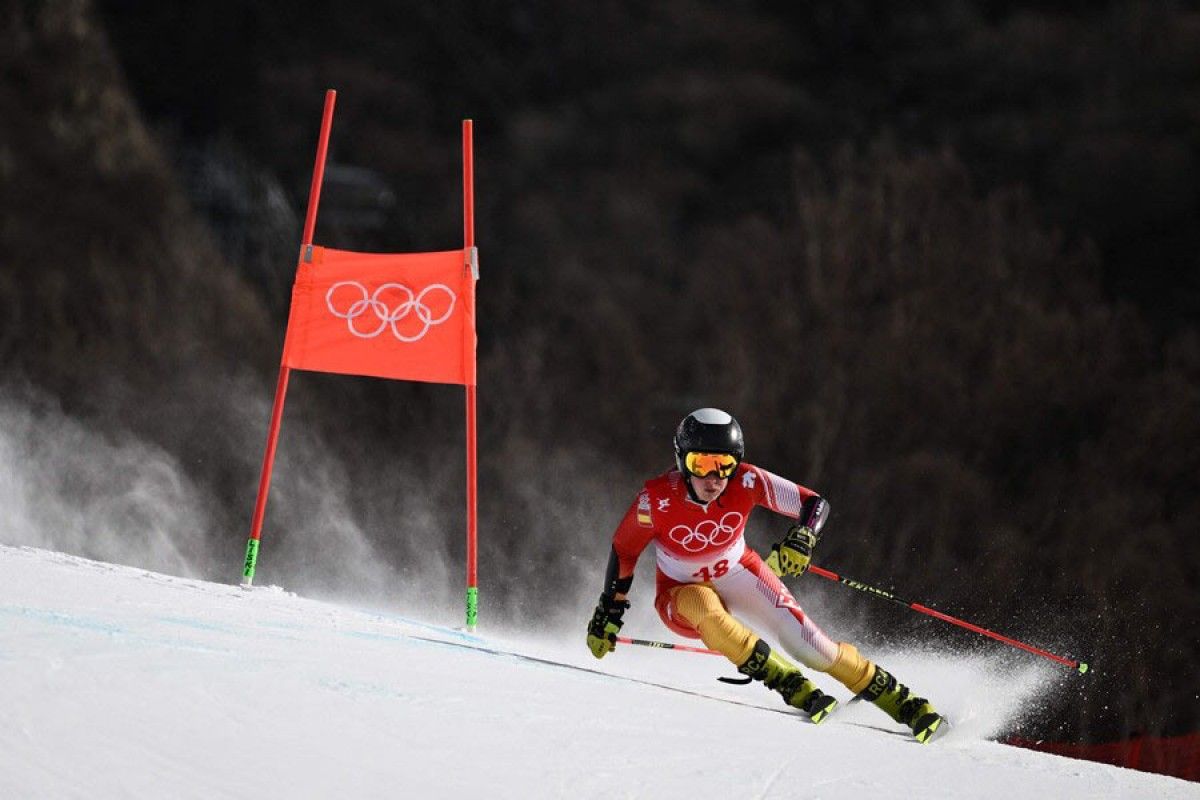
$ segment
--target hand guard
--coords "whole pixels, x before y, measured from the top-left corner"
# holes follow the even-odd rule
[[[782,541],[774,545],[766,561],[769,568],[778,576],[797,576],[803,574],[810,566],[813,551],[818,540],[817,534],[809,527],[798,523],[790,528]]]
[[[588,627],[587,644],[595,658],[602,658],[616,647],[616,635],[623,625],[622,616],[630,606],[629,602],[624,600],[616,601],[612,595],[602,594]]]

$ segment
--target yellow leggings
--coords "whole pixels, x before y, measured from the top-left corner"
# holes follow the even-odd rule
[[[716,590],[710,584],[702,583],[674,587],[670,590],[672,603],[677,613],[697,631],[706,646],[722,653],[735,665],[740,666],[746,662],[760,637],[753,631],[729,613]],[[805,653],[792,653],[794,657],[800,658],[806,665],[827,673],[856,694],[866,688],[875,672],[875,665],[861,656],[853,645],[843,642],[836,644],[836,655],[830,664]]]

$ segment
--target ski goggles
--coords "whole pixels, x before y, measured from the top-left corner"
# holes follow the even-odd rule
[[[729,478],[737,468],[739,461],[734,455],[724,453],[687,452],[684,458],[685,467],[690,474],[697,477],[705,477],[714,472],[720,479]]]

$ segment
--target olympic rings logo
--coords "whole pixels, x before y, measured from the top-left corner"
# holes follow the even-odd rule
[[[689,552],[700,552],[708,547],[724,545],[729,542],[742,524],[743,516],[740,512],[727,512],[719,521],[703,520],[693,529],[683,524],[677,525],[668,532],[668,538]]]
[[[332,285],[326,295],[326,303],[331,315],[346,320],[348,331],[358,338],[374,338],[390,327],[393,335],[400,341],[410,343],[422,339],[431,328],[446,321],[453,312],[457,298],[454,292],[443,284],[432,284],[415,294],[410,288],[398,283],[385,283],[369,294],[366,287],[356,281],[342,281]],[[352,287],[360,296],[341,311],[333,295],[342,287]],[[448,300],[444,311],[435,318],[433,308],[425,302],[432,292],[444,293]],[[355,321],[372,312],[379,324],[372,329],[362,330]],[[390,290],[402,296],[394,308],[381,297]],[[417,322],[408,325],[404,331],[397,325],[411,315]]]

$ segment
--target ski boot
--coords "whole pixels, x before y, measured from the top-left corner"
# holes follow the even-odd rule
[[[799,669],[773,651],[765,641],[758,639],[748,659],[737,668],[739,672],[763,683],[770,689],[777,691],[788,705],[803,710],[814,724],[819,724],[838,705],[835,698],[823,692],[804,676]]]
[[[898,682],[895,677],[876,664],[875,673],[871,681],[856,699],[870,700],[896,721],[910,728],[915,738],[922,743],[927,743],[935,734],[943,722],[942,717],[925,698],[914,696],[906,686]]]

